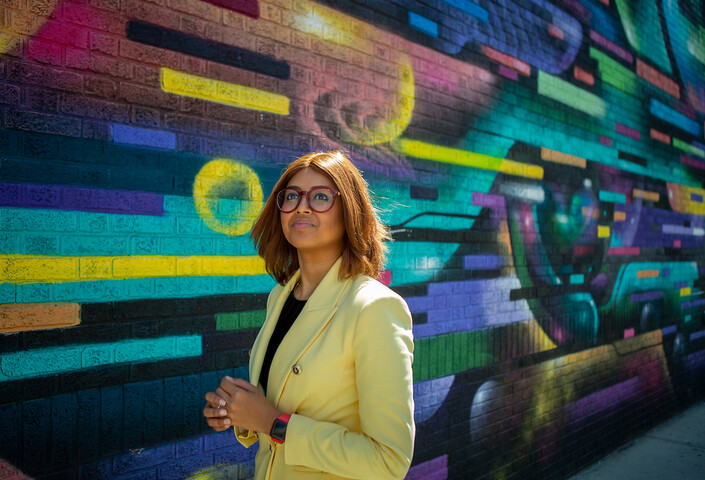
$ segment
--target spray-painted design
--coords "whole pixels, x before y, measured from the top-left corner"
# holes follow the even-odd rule
[[[0,385],[0,470],[16,476],[106,479],[211,479],[252,477],[254,451],[236,446],[231,433],[213,434],[200,416],[204,395],[223,375],[246,376],[249,350],[263,319],[272,283],[247,234],[286,162],[317,148],[345,148],[363,170],[394,240],[382,281],[405,297],[413,314],[415,342],[414,393],[418,436],[409,478],[561,478],[675,408],[701,394],[705,367],[705,127],[703,18],[701,1],[487,0],[398,1],[260,0],[92,1],[59,0],[43,2],[7,1],[0,9]]]

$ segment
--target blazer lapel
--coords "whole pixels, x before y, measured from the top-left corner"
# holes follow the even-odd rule
[[[275,327],[281,311],[291,291],[297,283],[300,276],[300,271],[297,271],[287,283],[283,287],[278,297],[274,299],[272,307],[267,313],[265,321],[256,338],[252,348],[252,355],[249,374],[251,383],[257,387],[259,384],[259,376],[261,372],[262,365],[270,339]]]
[[[287,380],[292,371],[292,367],[328,324],[338,309],[338,302],[342,294],[350,283],[350,279],[340,281],[338,277],[341,260],[340,257],[326,275],[308,300],[303,310],[281,343],[273,359],[268,386],[268,397],[277,407]]]

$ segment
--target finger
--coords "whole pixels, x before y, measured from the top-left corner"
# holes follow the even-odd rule
[[[242,391],[243,389],[231,381],[226,378],[222,380],[219,388],[229,396],[231,397],[236,394]],[[218,388],[215,392],[218,393]]]
[[[227,415],[227,411],[224,408],[216,407],[215,408],[206,406],[203,410],[203,415],[208,418],[218,418],[223,417]]]
[[[229,427],[231,422],[230,423],[230,419],[226,418],[222,419],[214,419],[212,418],[207,420],[207,423],[210,427],[215,428],[225,429]]]
[[[213,392],[208,392],[205,396],[206,401],[211,405],[216,406],[225,406],[225,400],[224,400]]]
[[[232,401],[232,394],[227,392],[222,388],[218,387],[216,390],[215,394],[221,398],[225,400],[226,404],[227,403]],[[233,392],[234,394],[237,388],[233,386]]]
[[[225,379],[227,380],[238,387],[242,389],[253,393],[257,391],[257,387],[256,387],[247,381],[243,379],[240,378],[234,379],[230,377],[226,376]]]

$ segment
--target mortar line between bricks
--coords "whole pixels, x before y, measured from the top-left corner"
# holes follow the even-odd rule
[[[657,436],[658,435],[650,435],[645,435],[646,438],[655,439],[668,442],[677,444],[692,447],[701,450],[705,451],[705,445],[695,444],[689,442],[685,442]]]

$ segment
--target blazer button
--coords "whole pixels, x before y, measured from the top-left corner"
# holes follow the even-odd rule
[[[292,368],[292,372],[296,375],[298,375],[302,373],[302,368],[299,364],[295,364]]]
[[[271,444],[270,443],[269,447],[270,453],[273,449],[273,448]]]

